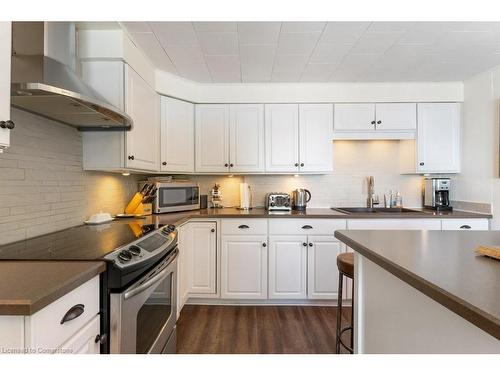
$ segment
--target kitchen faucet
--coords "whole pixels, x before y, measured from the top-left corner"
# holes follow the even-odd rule
[[[374,183],[374,179],[373,176],[369,176],[368,179],[368,193],[367,204],[369,208],[373,208],[374,205],[378,205],[379,203],[378,196],[375,195]]]

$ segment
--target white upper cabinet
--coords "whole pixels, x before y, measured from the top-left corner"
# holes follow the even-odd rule
[[[125,107],[126,113],[132,117],[134,124],[131,130],[126,133],[126,167],[134,169],[150,170],[155,171],[159,169],[159,97],[155,90],[150,87],[129,65],[125,65],[125,79],[126,83],[125,98]]]
[[[300,163],[299,167],[301,172],[328,172],[333,170],[332,138],[333,122],[333,104],[299,104],[299,151]]]
[[[11,22],[0,22],[0,121],[6,121],[10,120],[10,96],[11,74]],[[0,130],[0,152],[10,145],[10,129],[1,127]]]
[[[167,97],[161,97],[161,163],[160,170],[166,172],[194,172],[194,105],[191,103]]]
[[[114,131],[106,132],[100,131],[82,132],[83,146],[83,168],[89,170],[114,170],[133,169],[149,171],[159,171],[159,155],[160,120],[159,95],[128,65],[120,61],[83,61],[82,66],[82,75],[84,80],[107,100],[111,104],[127,112],[133,118],[133,128],[129,131]]]
[[[416,103],[376,103],[376,122],[375,126],[377,131],[400,131],[415,130],[417,118],[416,109]]]
[[[460,103],[419,103],[418,108],[417,156],[417,172],[422,173],[456,173],[460,172]]]
[[[195,126],[195,168],[196,172],[229,172],[229,105],[224,105],[204,104],[202,105],[196,105]]]
[[[241,104],[239,105],[230,105],[229,149],[230,157],[230,172],[264,172],[265,168],[264,117],[264,106],[261,104]]]
[[[298,104],[270,104],[265,106],[266,149],[266,172],[297,172],[299,167],[299,135]]]
[[[375,104],[369,103],[349,103],[347,104],[335,104],[335,110],[334,127],[335,131],[370,131],[374,130],[376,122],[375,121]]]
[[[345,103],[345,104],[334,104],[334,139],[414,139],[416,126],[416,103]]]

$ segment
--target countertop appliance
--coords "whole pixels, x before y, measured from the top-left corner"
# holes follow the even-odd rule
[[[291,199],[289,193],[274,192],[266,194],[265,202],[265,206],[266,210],[271,211],[291,211]]]
[[[153,213],[162,213],[193,210],[200,209],[200,197],[198,184],[190,181],[185,181],[181,182],[155,182],[156,194],[153,203]]]
[[[243,210],[247,210],[252,209],[252,191],[250,186],[246,183],[240,183],[239,187],[240,189],[240,204],[238,208],[238,209]]]
[[[296,210],[301,211],[306,210],[307,204],[310,200],[311,198],[311,194],[309,190],[301,188],[298,188],[292,192],[293,209]]]
[[[451,180],[448,178],[426,178],[424,182],[424,190],[423,194],[424,206],[426,208],[435,210],[440,211],[451,211],[452,209],[449,198]]]
[[[15,107],[77,128],[81,130],[130,130],[133,123],[131,117],[121,110],[113,106],[105,99],[89,86],[75,73],[76,59],[76,33],[75,24],[71,22],[12,22],[11,86],[11,104]]]

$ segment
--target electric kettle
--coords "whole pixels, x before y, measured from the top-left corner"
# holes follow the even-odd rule
[[[307,204],[310,200],[311,199],[311,195],[310,191],[306,189],[298,188],[292,192],[293,208],[294,210],[298,210],[301,211],[306,210]]]

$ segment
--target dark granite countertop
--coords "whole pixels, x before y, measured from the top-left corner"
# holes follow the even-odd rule
[[[421,292],[493,336],[500,340],[500,261],[490,258],[476,255],[475,250],[478,245],[489,245],[500,246],[500,231],[473,231],[469,232],[453,231],[403,231],[341,230],[335,232],[335,236],[354,250]]]
[[[100,261],[88,262],[67,262],[35,261],[31,262],[3,261],[0,264],[0,315],[32,315],[64,295],[96,276],[105,271],[105,263]]]

